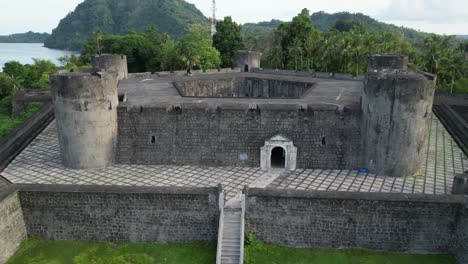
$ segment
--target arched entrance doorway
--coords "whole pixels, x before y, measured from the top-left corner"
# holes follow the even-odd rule
[[[276,147],[272,149],[271,154],[271,168],[285,168],[286,160],[286,151],[281,147]]]
[[[295,170],[296,168],[297,148],[293,144],[293,142],[284,136],[280,135],[277,135],[266,141],[264,146],[260,150],[260,165],[263,170],[268,170],[272,168],[282,168],[288,170]]]

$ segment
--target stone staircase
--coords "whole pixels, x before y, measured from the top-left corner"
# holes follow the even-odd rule
[[[243,244],[243,242],[241,246],[242,238],[243,234],[241,225],[242,225],[242,208],[230,208],[224,210],[224,219],[223,234],[221,242],[221,257],[220,264],[241,264],[241,255]]]
[[[236,195],[236,196],[225,203],[223,199],[224,195],[220,194],[220,216],[218,238],[217,259],[216,264],[243,264],[244,246],[244,227],[245,205],[245,195],[241,192]],[[279,177],[284,170],[280,169],[267,171],[250,185],[259,188],[265,188],[278,177]]]

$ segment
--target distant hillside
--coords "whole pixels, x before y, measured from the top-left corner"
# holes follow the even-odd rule
[[[468,39],[468,35],[458,35],[455,37],[462,39]]]
[[[184,34],[190,25],[195,24],[209,24],[208,20],[194,5],[181,0],[86,0],[64,18],[60,22],[57,28],[53,30],[52,34],[45,43],[45,47],[63,49],[80,50],[85,42],[91,38],[93,33],[99,28],[106,34],[126,34],[129,30],[144,31],[150,26],[154,26],[162,33],[167,33],[176,38]]]
[[[366,15],[359,13],[354,14],[345,12],[330,14],[322,11],[312,14],[312,18],[315,28],[323,32],[331,29],[339,20],[358,21],[362,23],[363,25],[379,31],[390,32],[402,32],[408,40],[415,40],[428,34],[416,30],[408,28],[395,26],[395,25],[380,22]],[[269,22],[249,23],[243,25],[244,34],[249,34],[253,32],[257,33],[261,32],[265,33],[274,29],[283,21],[273,20]]]
[[[25,33],[14,34],[6,36],[0,36],[0,43],[43,43],[47,40],[46,39],[51,35],[47,33],[37,33],[30,31]]]

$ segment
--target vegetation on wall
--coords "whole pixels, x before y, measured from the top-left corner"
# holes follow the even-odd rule
[[[122,35],[131,30],[142,32],[152,25],[161,32],[166,33],[175,38],[180,38],[186,33],[192,24],[208,24],[209,20],[193,5],[182,0],[87,0],[78,5],[76,9],[61,20],[57,28],[52,33],[45,43],[45,47],[75,50],[81,50],[85,42],[92,38],[94,33],[99,29],[104,33],[110,35]]]
[[[13,119],[11,116],[11,96],[8,96],[0,99],[0,138],[6,135],[29,118],[42,107],[43,103],[31,103],[28,108],[28,110],[24,113],[17,119]]]

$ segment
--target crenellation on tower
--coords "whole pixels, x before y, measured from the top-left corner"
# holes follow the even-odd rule
[[[117,73],[117,77],[119,81],[124,80],[128,78],[128,73],[127,56],[120,54],[100,54],[92,57],[92,64],[93,68],[97,69],[104,72],[113,72]]]
[[[408,56],[402,55],[394,55],[386,54],[380,55],[376,54],[378,55],[371,55],[369,61],[368,71],[370,72],[374,71],[391,70],[399,69],[400,70],[407,70],[408,68]]]

